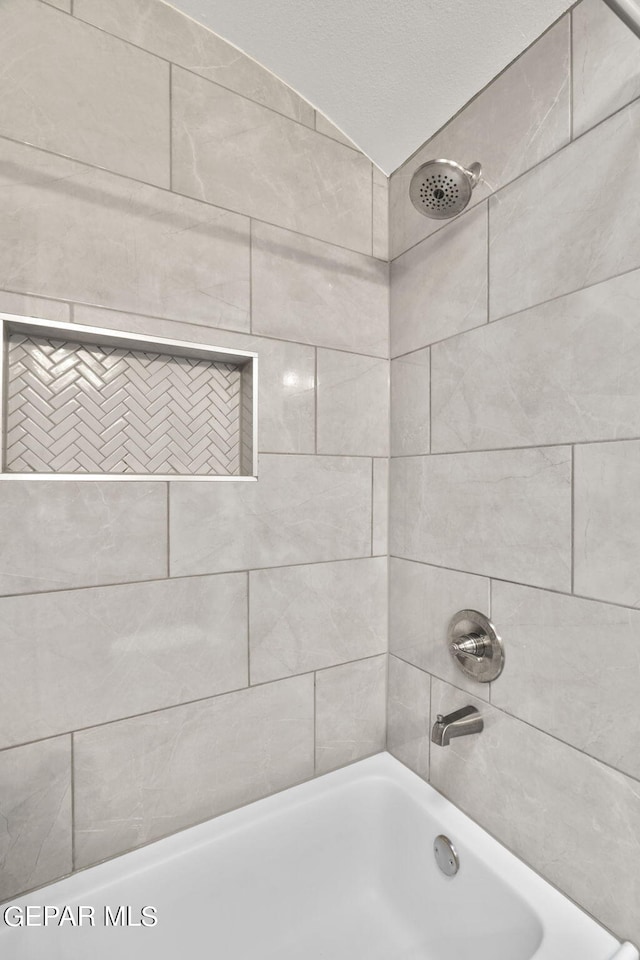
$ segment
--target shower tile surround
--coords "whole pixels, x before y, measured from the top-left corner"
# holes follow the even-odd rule
[[[6,662],[0,680],[0,898],[9,898],[81,867],[380,750],[385,741],[387,630],[387,442],[389,426],[388,293],[386,182],[354,147],[341,143],[308,103],[249,58],[160,0],[47,4],[38,0],[10,0],[0,5],[0,100],[0,312],[259,354],[259,480],[252,482],[0,479],[0,643]],[[330,394],[334,379],[353,402],[349,431],[343,430]],[[327,614],[338,607],[346,616],[323,630]],[[370,402],[359,403],[359,381],[369,389]],[[264,192],[266,168],[276,186]]]
[[[584,211],[579,200],[623,153],[640,125],[635,44],[598,0],[583,0],[388,180],[289,88],[215,36],[159,0],[74,1],[10,0],[0,11],[3,81],[29,104],[5,96],[0,112],[1,311],[259,353],[260,480],[255,484],[12,481],[0,484],[0,633],[13,667],[1,679],[0,810],[0,899],[384,748],[393,752],[617,934],[640,942],[639,770],[633,747],[640,721],[634,690],[635,569],[640,552],[634,492],[640,472],[634,313],[640,290],[633,195],[620,216],[594,196]],[[421,218],[407,203],[412,171],[433,153],[483,163],[485,178],[464,215],[444,225]],[[497,682],[480,688],[455,670],[443,646],[445,622],[464,605],[492,613],[507,642],[507,670]],[[50,27],[64,50],[77,51],[78,103],[70,103],[46,59],[25,86],[25,54]],[[429,743],[432,718],[474,699],[487,719],[484,733],[441,751]],[[106,55],[124,65],[119,76],[97,82]],[[609,642],[622,652],[618,663],[601,647]],[[616,62],[601,85],[603,57]],[[309,157],[323,175],[309,182]],[[621,702],[627,731],[616,736]],[[336,207],[337,184],[349,201]],[[274,189],[261,190],[265,169]]]
[[[640,125],[638,41],[600,0],[582,0],[390,178],[392,415],[390,515],[390,656],[387,745],[389,750],[624,940],[640,941],[640,768],[637,745],[640,732],[639,667],[636,637],[640,527],[637,491],[640,474],[637,307],[640,296],[640,203],[633,187],[612,196],[601,188],[614,167],[633,185]],[[482,162],[485,179],[475,192],[471,208],[445,225],[422,218],[410,208],[407,185],[416,166],[433,156]],[[500,678],[487,686],[468,681],[446,653],[447,620],[465,606],[490,614],[506,644],[506,666]],[[428,743],[434,716],[472,703],[486,719],[484,732],[441,748]]]

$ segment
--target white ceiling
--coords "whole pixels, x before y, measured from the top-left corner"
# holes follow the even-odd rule
[[[393,171],[571,5],[571,0],[265,0],[169,0],[172,4],[244,51],[281,78],[329,118],[387,174]]]

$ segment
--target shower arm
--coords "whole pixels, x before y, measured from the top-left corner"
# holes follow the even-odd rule
[[[609,7],[626,25],[631,30],[640,38],[640,6],[633,0],[603,0]]]

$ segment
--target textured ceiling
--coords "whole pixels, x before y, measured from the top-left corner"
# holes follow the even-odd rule
[[[170,0],[173,5],[207,26],[268,68],[324,113],[386,173],[390,173],[571,6],[570,0],[266,0]]]

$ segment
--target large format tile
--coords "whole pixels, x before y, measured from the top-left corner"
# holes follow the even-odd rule
[[[421,670],[390,655],[388,667],[388,713],[387,750],[425,780],[429,777],[430,728],[430,693],[431,677]]]
[[[48,296],[92,303],[123,310],[249,330],[249,226],[245,218],[28,147],[0,140],[0,216],[3,226],[0,242],[0,273],[7,288]]]
[[[474,609],[489,616],[489,581],[481,577],[391,557],[390,561],[389,634],[389,650],[403,660],[483,698],[489,699],[489,685],[468,679],[453,661],[448,649],[447,638],[448,624],[454,614],[463,609]]]
[[[306,672],[385,652],[387,627],[386,558],[375,558],[256,571],[250,574],[251,611],[250,616],[250,640],[251,683],[257,683]]]
[[[640,96],[640,65],[638,59],[638,38],[602,0],[584,0],[572,10],[573,24],[573,134],[578,136],[623,106]]]
[[[71,776],[71,742],[67,736],[0,752],[0,901],[14,898],[19,892],[50,882],[72,870]]]
[[[364,757],[384,750],[386,730],[386,686],[387,656],[380,656],[322,670],[316,674],[316,773],[324,773]]]
[[[636,150],[640,117],[640,102],[627,107],[503,190],[490,200],[490,317],[494,319],[603,280],[640,266],[638,239],[640,231],[640,194],[629,187],[640,177],[640,156]]]
[[[436,234],[395,260],[391,267],[390,307],[391,323],[391,355],[396,356],[487,322],[487,204],[483,204],[442,229]]]
[[[258,482],[197,484],[171,483],[171,571],[173,576],[354,558],[371,554],[371,462],[363,458],[277,456],[261,455]]]
[[[478,160],[483,166],[483,181],[475,188],[471,203],[476,203],[542,160],[569,141],[570,134],[569,47],[569,16],[565,16],[484,90],[392,176],[390,184],[391,253],[394,257],[439,228],[441,222],[427,219],[414,210],[409,199],[409,185],[412,174],[421,164],[431,159],[445,157],[466,165]]]
[[[569,589],[571,581],[571,457],[569,448],[557,447],[544,449],[392,459],[391,472],[391,504],[390,551],[392,555],[500,578],[560,589]]]
[[[621,939],[640,941],[640,916],[636,910],[640,897],[640,790],[637,782],[516,719],[434,679],[432,693],[432,717],[472,703],[481,711],[486,726],[481,734],[455,740],[446,748],[431,747],[431,784],[558,887],[615,932]]]
[[[0,108],[0,134],[161,186],[169,187],[170,171],[169,65],[145,52],[71,18],[63,16],[38,0],[5,0],[0,6],[0,61],[2,65]]]
[[[218,328],[120,312],[82,305],[74,305],[74,319],[77,323],[193,342],[232,349],[258,352],[259,358],[258,390],[259,394],[258,429],[258,442],[260,451],[282,453],[313,453],[315,448],[315,350],[311,346],[249,335]],[[4,301],[0,292],[0,308]]]
[[[366,256],[265,224],[253,222],[252,227],[252,329],[254,333],[384,357],[388,356],[389,323],[388,310],[388,266]]]
[[[640,587],[638,583],[638,569],[640,562],[640,500],[637,495],[640,481],[640,441],[581,445],[575,449],[575,496],[574,589],[577,594],[640,607]]]
[[[637,640],[640,629],[640,611],[495,581],[492,587],[493,614],[507,645],[508,668],[492,686],[491,703],[640,780],[640,759],[637,733],[640,723],[637,671],[628,668],[637,661]]]
[[[247,617],[247,575],[236,574],[96,588],[0,599],[0,643],[7,659],[0,676],[0,748],[244,687],[248,682]]]
[[[154,482],[108,482],[9,480],[0,480],[2,491],[0,499],[0,540],[3,544],[0,565],[0,594],[16,594],[163,577],[167,570],[167,493],[165,484]]]
[[[86,0],[75,0],[74,15],[161,57],[310,126],[314,124],[314,109],[289,87],[255,61],[199,23],[159,0]]]
[[[313,775],[314,755],[314,702],[313,675],[309,675],[262,686],[88,730],[74,735],[75,821],[76,866],[82,866],[129,849],[290,786]]]
[[[394,359],[391,364],[391,456],[426,454],[430,451],[430,356],[429,347]]]
[[[316,110],[315,123],[315,129],[319,132],[353,148],[358,149],[351,139],[344,134],[339,128],[320,112]]]
[[[389,456],[389,364],[387,360],[335,351],[320,349],[317,354],[317,450],[321,454],[361,455],[379,457]]]
[[[577,292],[432,347],[432,451],[483,449],[600,440],[640,435],[640,384],[637,377],[640,336],[637,320],[637,306],[640,295],[640,270]]]
[[[365,253],[371,253],[372,226],[371,221],[372,187],[371,162],[359,153],[219,86],[175,67],[172,85],[172,154],[173,188],[180,192],[317,238],[334,242]]]

